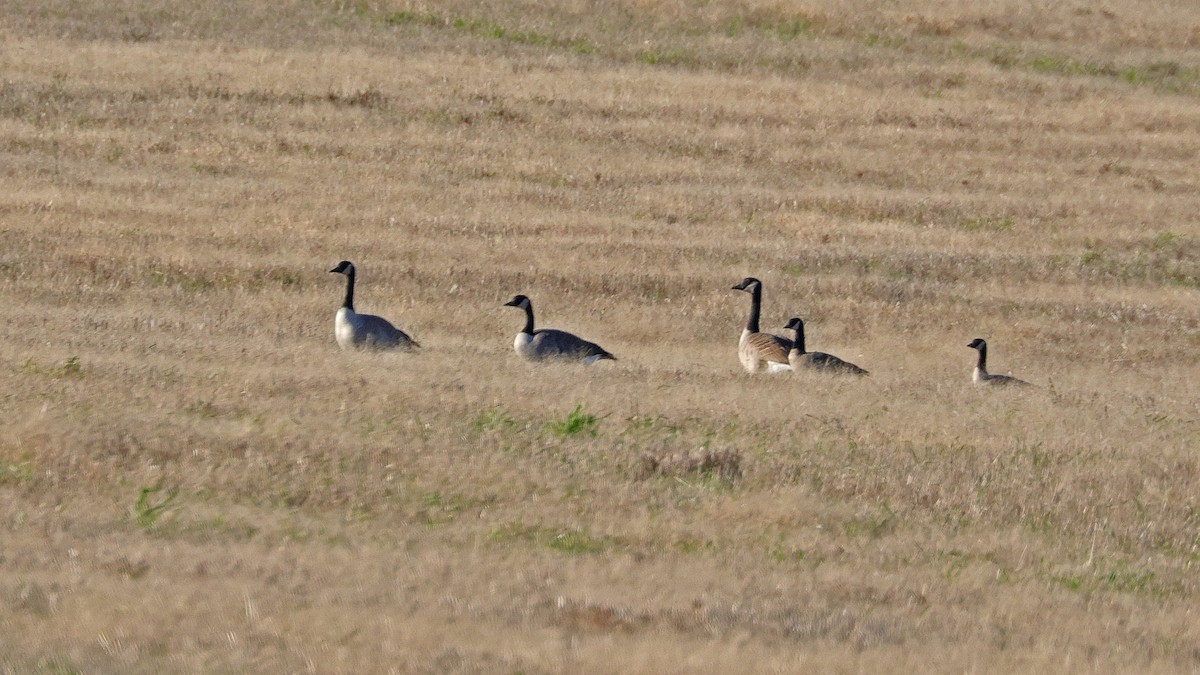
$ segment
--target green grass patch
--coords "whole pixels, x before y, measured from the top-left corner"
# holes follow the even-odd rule
[[[770,25],[767,30],[781,40],[790,41],[800,38],[812,37],[817,33],[817,29],[812,19],[802,16],[795,16],[780,20]]]
[[[862,41],[865,46],[872,47],[899,49],[907,44],[907,38],[900,36],[894,36],[885,34],[871,33],[863,37]]]
[[[577,54],[585,55],[595,51],[595,46],[587,40],[580,38],[562,38],[544,32],[508,27],[488,18],[446,17],[429,12],[421,12],[404,10],[383,15],[378,19],[390,26],[420,26],[451,30],[480,38],[498,40],[521,45],[565,49]]]
[[[1098,580],[1101,585],[1111,590],[1122,592],[1137,593],[1146,591],[1156,576],[1154,572],[1144,569],[1138,570],[1114,569],[1099,575]]]
[[[1054,584],[1071,591],[1078,591],[1082,589],[1086,580],[1084,576],[1079,574],[1073,574],[1069,575],[1050,575],[1049,580]]]
[[[387,15],[382,18],[384,22],[391,25],[421,25],[435,27],[443,26],[445,22],[442,18],[432,13],[402,10]]]
[[[1122,252],[1103,249],[1099,242],[1089,240],[1084,242],[1084,249],[1074,257],[1079,270],[1092,275],[1124,281],[1141,281],[1161,283],[1188,288],[1200,288],[1200,265],[1196,264],[1195,245],[1169,232],[1164,232],[1141,244],[1134,252]],[[1066,254],[1056,259],[1060,260],[1070,260],[1072,255]]]
[[[572,555],[581,554],[595,554],[603,552],[614,546],[616,539],[608,535],[596,537],[583,530],[567,530],[556,534],[552,537],[547,545],[551,549],[563,553]]]
[[[1179,237],[1171,231],[1163,231],[1158,233],[1150,243],[1150,247],[1155,250],[1159,250],[1169,248]]]
[[[776,562],[781,563],[799,563],[805,561],[807,554],[803,549],[785,545],[781,540],[775,544],[767,547],[767,555]]]
[[[1200,82],[1200,68],[1188,67],[1173,61],[1156,61],[1140,64],[1121,64],[1109,61],[1080,60],[1064,54],[1039,54],[1023,58],[1015,47],[997,44],[985,53],[992,62],[1003,67],[1024,66],[1038,72],[1074,77],[1096,77],[1118,80],[1134,86],[1146,86],[1158,88],[1171,92],[1195,92]]]
[[[1111,569],[1095,571],[1094,573],[1054,574],[1046,575],[1047,580],[1051,583],[1071,591],[1080,592],[1110,591],[1114,592],[1138,594],[1156,591],[1153,583],[1156,577],[1155,572],[1145,569],[1128,569],[1122,565]]]
[[[0,464],[0,486],[5,485],[20,485],[32,480],[35,474],[35,467],[30,461],[23,461],[21,462]]]
[[[649,65],[662,66],[682,65],[695,62],[695,58],[683,49],[675,48],[657,48],[638,52],[637,59]]]
[[[687,555],[698,555],[706,553],[713,553],[717,552],[718,548],[717,544],[711,539],[703,539],[692,536],[684,536],[675,540],[672,544],[672,549],[680,553]]]
[[[1116,70],[1109,66],[1088,62],[1083,62],[1061,55],[1039,55],[1032,58],[1029,62],[1029,67],[1036,71],[1068,75],[1113,76],[1117,74]]]
[[[472,430],[477,434],[492,431],[503,431],[512,429],[517,425],[517,421],[501,406],[491,406],[480,411],[471,425]]]
[[[170,509],[178,494],[177,489],[170,490],[166,496],[156,502],[152,502],[152,497],[161,491],[162,487],[149,488],[143,487],[140,492],[132,511],[135,522],[144,529],[149,529],[153,527],[160,517]]]
[[[596,416],[585,411],[583,405],[579,403],[563,420],[546,422],[546,428],[560,438],[579,436],[597,437],[599,420]]]
[[[48,365],[39,364],[31,359],[23,360],[20,370],[24,372],[54,379],[77,379],[83,377],[83,366],[78,356],[71,356],[62,362]]]

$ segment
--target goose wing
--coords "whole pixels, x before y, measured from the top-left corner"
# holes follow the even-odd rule
[[[364,314],[359,316],[362,328],[359,342],[363,345],[381,349],[389,349],[394,348],[409,349],[421,346],[408,335],[380,316]]]
[[[532,343],[533,352],[541,358],[609,359],[616,360],[613,355],[598,345],[567,332],[554,329],[540,329],[535,331]]]
[[[744,347],[756,355],[759,359],[770,362],[788,364],[788,353],[793,347],[793,341],[769,333],[757,332],[747,334],[744,339]]]
[[[869,372],[854,364],[850,363],[830,354],[821,352],[810,352],[805,355],[807,360],[806,363],[809,367],[825,371],[850,374],[864,375]]]

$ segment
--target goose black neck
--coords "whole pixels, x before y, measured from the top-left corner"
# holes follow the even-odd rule
[[[799,351],[800,355],[806,353],[805,342],[804,327],[803,323],[799,323],[795,329],[794,349]]]
[[[533,334],[534,330],[534,315],[531,302],[526,302],[524,309],[526,316],[526,322],[522,332],[529,334]]]
[[[749,332],[754,333],[760,332],[760,328],[759,324],[761,303],[762,289],[761,284],[755,284],[751,296],[751,309],[746,328]]]
[[[343,304],[343,307],[351,311],[354,311],[353,301],[355,282],[355,270],[352,265],[346,272],[347,282],[346,291]]]
[[[980,371],[986,372],[986,365],[987,345],[985,343],[980,345],[977,349],[978,352],[977,367]]]

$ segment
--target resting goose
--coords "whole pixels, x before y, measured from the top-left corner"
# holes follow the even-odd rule
[[[803,368],[818,370],[823,372],[860,375],[867,375],[868,371],[830,354],[821,352],[806,352],[805,347],[804,322],[796,316],[790,320],[784,329],[790,329],[795,331],[794,347],[788,353],[789,362],[793,371],[799,371]]]
[[[748,277],[731,289],[745,291],[751,295],[751,308],[749,318],[739,340],[738,351],[739,359],[747,372],[753,374],[761,372],[776,372],[791,371],[787,354],[793,345],[791,341],[775,335],[758,331],[761,306],[762,284],[757,278]]]
[[[986,341],[980,338],[976,338],[966,346],[977,350],[978,356],[977,364],[973,372],[973,381],[976,385],[999,386],[1014,385],[1029,386],[1029,383],[1011,376],[996,374],[989,374],[986,369],[987,345]]]
[[[616,360],[616,357],[598,345],[567,332],[554,329],[534,329],[534,315],[530,299],[524,295],[516,295],[504,305],[523,309],[527,317],[524,327],[515,337],[514,348],[518,355],[529,361],[540,361],[546,359],[574,360],[589,364],[602,359]]]
[[[357,313],[354,309],[353,301],[355,285],[355,267],[350,261],[342,260],[330,273],[344,274],[347,278],[346,291],[342,307],[337,311],[335,319],[335,337],[338,344],[342,349],[390,349],[409,350],[420,346],[415,340],[383,318],[375,315]]]

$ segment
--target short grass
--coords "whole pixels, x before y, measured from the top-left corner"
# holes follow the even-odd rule
[[[0,332],[0,670],[20,672],[494,672],[1195,671],[1200,527],[1200,173],[1200,23],[1188,2],[1029,5],[1025,2],[515,2],[112,2],[49,0],[0,8],[0,293],[6,316]],[[791,315],[805,317],[810,345],[869,368],[871,378],[746,377],[734,351],[749,303],[729,287],[750,274],[765,281],[764,328],[778,333]],[[344,279],[325,272],[341,258],[359,265],[358,309],[387,316],[426,346],[415,355],[339,353],[331,330]],[[532,296],[540,322],[597,340],[620,359],[586,368],[520,363],[510,348],[522,317],[501,303],[517,292]],[[974,336],[989,339],[991,367],[1035,382],[1029,391],[978,391],[969,383]]]

